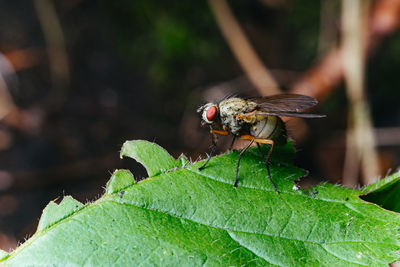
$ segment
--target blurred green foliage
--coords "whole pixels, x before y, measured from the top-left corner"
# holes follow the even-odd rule
[[[316,0],[310,1],[291,1],[292,4],[289,9],[287,20],[288,20],[289,36],[290,39],[288,43],[289,52],[291,55],[291,64],[293,64],[293,69],[306,69],[315,58],[317,55],[317,48],[320,23],[316,23],[320,21],[320,1]]]
[[[103,9],[110,21],[114,38],[122,56],[137,71],[141,71],[148,79],[151,88],[166,91],[183,85],[182,81],[189,80],[191,85],[198,85],[205,81],[230,79],[242,73],[231,53],[214,19],[207,1],[182,2],[178,1],[143,0],[131,1],[102,1]],[[273,68],[302,69],[307,68],[315,58],[318,39],[319,23],[319,0],[311,1],[291,1],[276,9],[270,8],[257,1],[244,2],[240,1],[229,1],[233,10],[261,57],[271,63]],[[263,40],[263,35],[267,36],[267,40]],[[268,46],[262,46],[264,41]],[[254,32],[259,33],[258,37]]]
[[[146,0],[138,1],[104,1],[103,5],[112,24],[116,43],[122,55],[136,71],[140,71],[148,77],[150,88],[167,91],[175,88],[185,80],[185,73],[192,78],[196,68],[201,68],[202,72],[214,63],[222,60],[230,55],[225,43],[216,26],[206,1],[189,2]]]

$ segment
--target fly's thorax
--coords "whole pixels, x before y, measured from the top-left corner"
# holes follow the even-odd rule
[[[219,103],[219,113],[222,124],[226,127],[228,127],[231,133],[237,135],[245,129],[242,129],[246,126],[246,122],[236,119],[236,115],[254,111],[257,105],[256,103],[239,98],[230,98],[225,100],[224,100]]]
[[[286,129],[284,124],[280,117],[274,116],[266,116],[266,117],[254,123],[250,126],[250,135],[251,135],[257,138],[261,138],[270,139],[274,141],[278,145],[286,143],[287,139]]]
[[[257,107],[256,103],[239,98],[230,98],[225,100],[224,100],[219,103],[220,112],[221,116],[227,116],[236,115],[242,113],[246,113],[252,111]]]

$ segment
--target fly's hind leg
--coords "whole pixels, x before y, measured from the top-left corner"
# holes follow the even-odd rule
[[[238,184],[238,175],[240,163],[241,158],[245,151],[251,146],[254,141],[254,138],[246,145],[247,146],[243,148],[239,154],[238,159],[236,171],[235,176],[234,187],[236,188]]]
[[[274,189],[277,193],[281,193],[279,191],[274,184],[270,173],[269,162],[273,149],[274,145],[274,141],[269,139],[261,138],[254,138],[253,136],[249,135],[243,135],[239,138],[247,140],[254,140],[254,142],[256,142],[259,152],[265,163],[267,169],[268,175],[268,177]],[[260,144],[267,144],[271,145],[266,158],[264,156],[263,152],[262,152]]]
[[[260,154],[264,161],[267,169],[268,175],[269,181],[270,179],[271,184],[276,192],[279,193],[281,192],[276,188],[276,187],[273,182],[270,171],[269,164],[269,160],[273,147],[273,143],[271,144],[271,148],[267,156],[267,159],[264,158],[264,155],[261,149],[261,147],[259,143],[256,143]]]
[[[216,134],[223,135],[228,135],[229,133],[230,132],[219,130],[215,130],[211,128],[210,130],[210,134],[211,142],[210,153],[206,156],[208,156],[206,162],[200,167],[197,169],[200,171],[205,168],[211,158],[215,153],[217,148],[216,142],[217,142],[216,138]]]
[[[236,135],[233,135],[233,138],[230,145],[229,150],[230,151],[232,151],[232,149],[236,139]]]

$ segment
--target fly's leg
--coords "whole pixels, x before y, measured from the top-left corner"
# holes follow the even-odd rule
[[[208,163],[211,158],[216,151],[217,146],[216,145],[216,136],[212,133],[210,132],[211,143],[210,152],[210,153],[206,155],[208,156],[206,162],[200,167],[197,169],[200,171],[205,168],[205,167]]]
[[[215,154],[217,146],[216,143],[217,143],[216,134],[223,135],[228,135],[229,133],[230,132],[219,130],[215,130],[211,128],[210,133],[211,143],[210,152],[208,155],[206,162],[200,167],[197,169],[200,171],[205,168],[205,167],[208,163],[212,156]]]
[[[246,140],[254,140],[254,142],[256,142],[260,153],[266,165],[267,170],[268,174],[268,177],[274,189],[277,193],[281,193],[277,189],[273,182],[270,172],[269,164],[269,160],[271,156],[273,149],[274,145],[274,141],[269,139],[261,138],[254,138],[253,136],[249,135],[243,135],[239,138]],[[266,158],[264,158],[264,154],[262,152],[261,148],[259,144],[267,144],[271,145],[271,146]]]
[[[224,130],[217,130],[211,129],[210,132],[212,134],[226,135],[224,136],[229,135],[229,132]]]
[[[270,179],[271,184],[276,192],[279,193],[281,192],[276,188],[276,187],[273,182],[270,171],[269,164],[269,159],[272,152],[273,146],[273,142],[271,143],[271,147],[269,151],[266,159],[264,158],[264,154],[262,152],[260,144],[258,142],[256,143],[260,154],[264,161],[267,169],[268,175],[269,181]]]
[[[254,137],[248,144],[249,145],[245,145],[247,146],[243,148],[239,154],[238,159],[237,166],[236,170],[235,177],[234,187],[236,188],[238,184],[238,174],[240,163],[241,158],[244,153],[251,145],[254,141]]]
[[[229,152],[230,150],[231,152],[236,139],[236,136],[234,135],[231,143],[229,148]]]

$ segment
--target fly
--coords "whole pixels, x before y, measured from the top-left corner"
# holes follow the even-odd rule
[[[279,191],[274,184],[270,173],[269,162],[271,154],[275,145],[285,145],[288,139],[285,125],[280,116],[307,118],[320,118],[326,116],[301,112],[316,105],[318,101],[312,97],[298,94],[280,94],[270,96],[249,98],[231,97],[223,100],[217,103],[208,103],[200,107],[197,111],[202,117],[202,125],[210,125],[211,150],[205,163],[198,170],[203,170],[216,150],[216,135],[225,135],[233,134],[233,139],[230,148],[231,149],[237,137],[238,138],[250,141],[239,153],[235,176],[234,187],[238,187],[238,175],[241,157],[248,148],[254,143],[257,145],[259,152],[265,163],[269,179],[275,191],[279,194]],[[270,149],[265,157],[259,144],[270,145]]]

